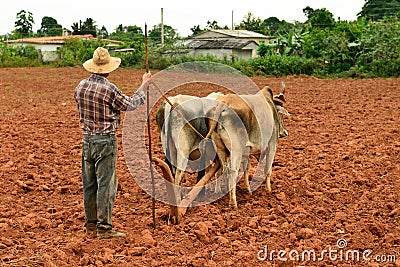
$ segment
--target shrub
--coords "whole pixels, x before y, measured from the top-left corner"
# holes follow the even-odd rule
[[[37,50],[32,46],[28,46],[24,47],[20,46],[8,46],[4,44],[0,46],[0,67],[15,67],[34,66],[38,66],[42,64],[39,60]]]
[[[253,73],[261,74],[269,76],[273,76],[298,75],[303,74],[310,75],[314,74],[315,70],[321,67],[317,60],[313,59],[308,59],[303,57],[297,56],[292,56],[278,55],[276,54],[263,57],[259,57],[251,60],[249,65],[253,68]]]

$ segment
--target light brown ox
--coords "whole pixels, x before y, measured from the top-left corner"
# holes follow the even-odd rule
[[[209,131],[206,138],[210,138],[214,141],[219,159],[224,173],[227,177],[229,194],[229,206],[237,208],[236,195],[236,185],[241,164],[245,167],[245,185],[250,193],[250,186],[248,180],[250,164],[249,155],[254,155],[259,162],[266,160],[264,173],[267,177],[266,184],[267,191],[271,192],[270,180],[272,165],[276,151],[279,137],[285,137],[287,133],[283,126],[281,114],[290,115],[283,107],[284,97],[284,88],[278,96],[273,97],[272,91],[269,87],[265,87],[254,95],[239,95],[233,94],[218,96],[217,102],[207,115],[208,118],[214,118],[209,120],[208,127]]]

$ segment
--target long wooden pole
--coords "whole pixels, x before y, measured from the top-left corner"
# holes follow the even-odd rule
[[[146,62],[146,73],[150,72],[149,71],[149,67],[148,54],[148,42],[147,38],[148,40],[147,35],[147,25],[145,22],[145,41],[144,39],[145,44],[145,48]]]
[[[155,187],[154,172],[152,162],[152,141],[151,137],[150,116],[150,107],[149,96],[150,98],[149,89],[149,85],[147,85],[147,94],[146,98],[147,106],[147,127],[149,143],[148,153],[149,159],[149,167],[151,175],[152,189],[152,209],[153,227],[155,230],[156,226],[155,207]],[[148,52],[147,31],[147,24],[145,24],[145,35],[144,40],[145,44],[146,62],[146,73],[149,73]]]

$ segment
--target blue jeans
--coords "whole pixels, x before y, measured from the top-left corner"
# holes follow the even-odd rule
[[[85,225],[91,224],[105,230],[112,229],[111,215],[116,195],[118,184],[116,173],[116,162],[118,154],[118,143],[114,133],[109,135],[83,135],[82,142],[82,172],[83,194],[85,218]]]

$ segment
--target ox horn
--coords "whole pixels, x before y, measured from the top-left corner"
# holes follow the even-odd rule
[[[282,94],[282,96],[285,92],[285,84],[282,80],[281,85],[282,89],[280,94]]]
[[[281,82],[281,85],[282,89],[280,93],[278,94],[280,95],[274,95],[273,98],[275,104],[278,105],[283,106],[283,103],[287,102],[286,101],[284,95],[285,90],[285,86],[284,82]]]

